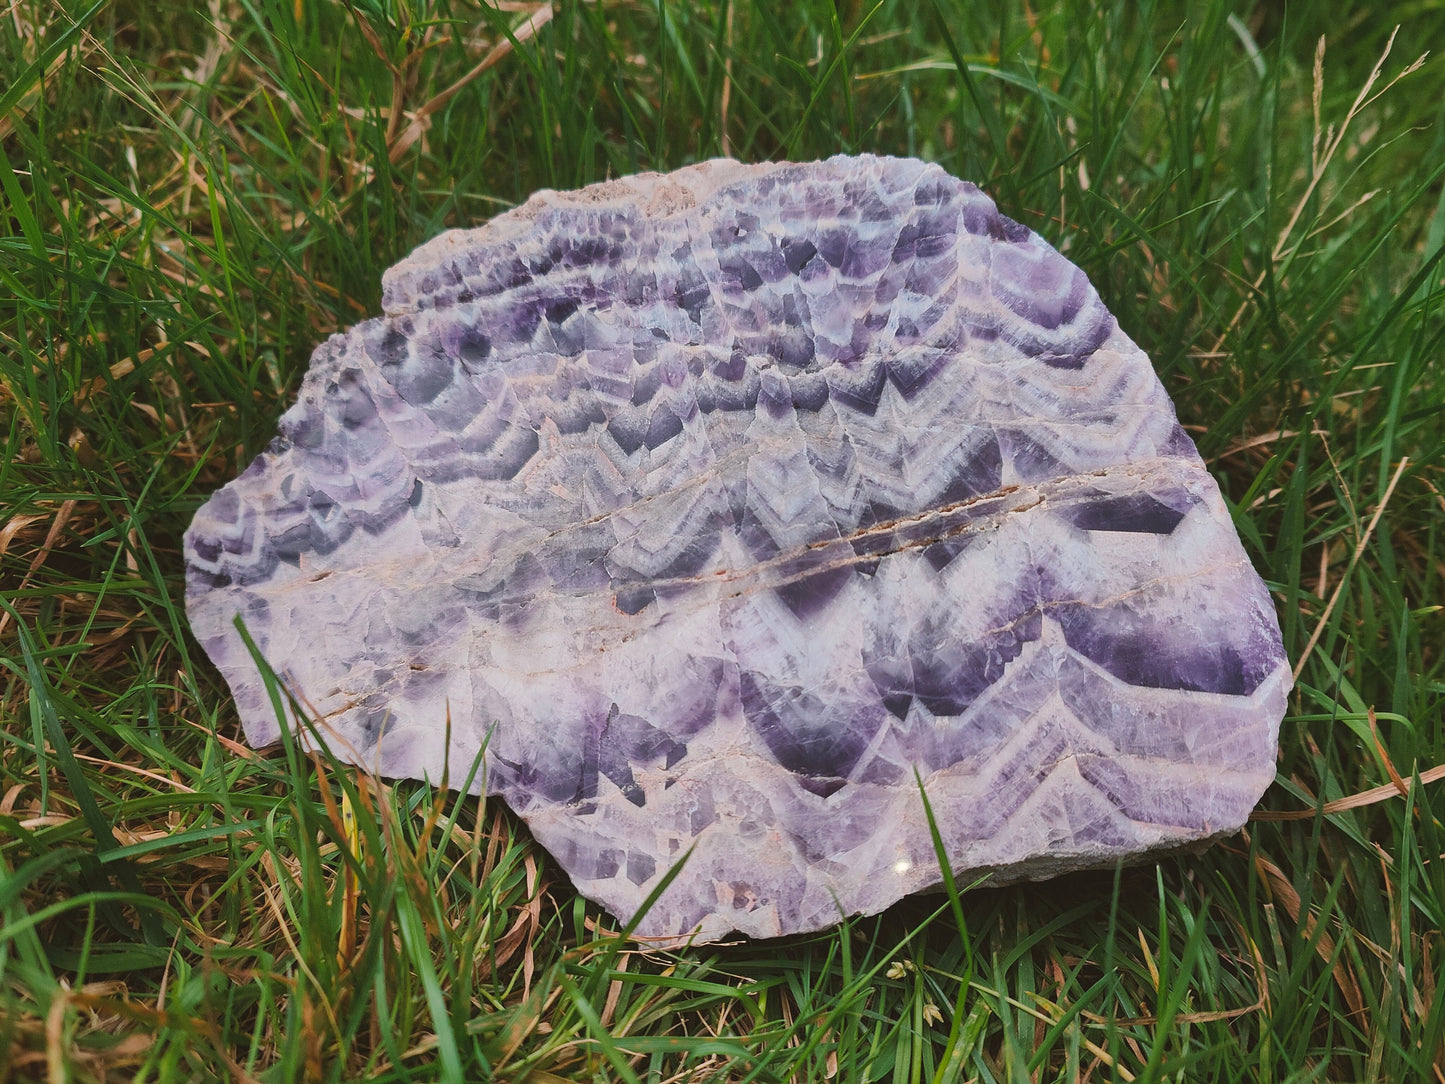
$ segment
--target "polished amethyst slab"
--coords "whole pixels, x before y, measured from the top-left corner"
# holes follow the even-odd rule
[[[459,780],[485,745],[485,789],[510,803],[585,894],[626,920],[690,846],[692,857],[637,930],[667,940],[814,931],[849,913],[872,913],[941,879],[916,780],[921,777],[958,877],[1034,878],[1198,843],[1238,829],[1273,776],[1277,731],[1291,681],[1271,600],[1241,547],[1226,508],[1144,354],[1121,331],[1082,272],[971,186],[917,160],[842,157],[804,165],[713,162],[564,193],[544,192],[478,230],[444,233],[385,276],[384,314],[323,343],[271,446],[199,511],[186,538],[188,612],[196,634],[231,686],[250,742],[274,742],[279,723],[233,621],[238,616],[339,756],[389,776]]]

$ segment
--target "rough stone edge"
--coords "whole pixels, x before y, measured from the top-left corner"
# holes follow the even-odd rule
[[[651,171],[595,183],[576,190],[540,189],[519,206],[499,214],[479,226],[447,230],[413,249],[411,253],[382,274],[383,316],[394,317],[411,311],[410,306],[395,301],[406,294],[402,284],[410,277],[442,265],[453,256],[478,245],[494,244],[527,235],[540,213],[552,208],[581,208],[608,205],[641,205],[649,218],[662,219],[686,213],[728,185],[756,179],[786,169],[815,164],[786,161],[745,164],[730,158],[713,158],[667,173]],[[862,155],[855,156],[837,155],[823,161],[828,164],[841,159],[882,163],[900,160],[892,156]]]

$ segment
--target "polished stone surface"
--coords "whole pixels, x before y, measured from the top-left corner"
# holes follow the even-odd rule
[[[231,686],[250,742],[276,741],[279,723],[233,621],[238,616],[339,756],[387,776],[460,780],[486,742],[485,789],[509,802],[585,894],[626,920],[688,847],[693,855],[637,932],[666,939],[807,932],[940,881],[917,781],[921,778],[959,877],[1033,878],[1192,844],[1236,830],[1273,777],[1277,730],[1291,681],[1271,600],[1244,553],[1219,494],[1143,352],[1121,331],[1082,272],[971,186],[916,160],[841,157],[815,164],[745,166],[723,160],[566,193],[544,192],[478,230],[444,233],[386,274],[383,315],[322,343],[273,444],[199,511],[186,537],[188,612],[196,634]]]

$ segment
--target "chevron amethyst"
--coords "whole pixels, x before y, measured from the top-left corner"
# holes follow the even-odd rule
[[[274,742],[279,723],[233,621],[238,616],[339,756],[388,776],[460,779],[485,745],[484,789],[507,799],[585,894],[626,920],[690,847],[688,863],[637,928],[666,941],[813,931],[848,913],[872,913],[941,879],[916,780],[921,777],[957,874],[1030,879],[1198,843],[1238,829],[1272,777],[1277,730],[1291,681],[1271,600],[1243,551],[1221,498],[1145,356],[1119,328],[1082,272],[971,186],[917,160],[842,157],[803,165],[715,162],[535,197],[480,229],[442,234],[385,276],[384,313],[322,343],[276,441],[199,511],[186,538],[188,611],[196,634],[231,686],[250,742]]]

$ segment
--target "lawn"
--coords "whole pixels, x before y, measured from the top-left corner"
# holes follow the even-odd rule
[[[209,5],[13,0],[0,8],[0,599],[0,1081],[182,1080],[1283,1081],[1445,1081],[1445,829],[1432,810],[1445,802],[1445,500],[1445,57],[1445,8],[1433,3],[1147,3],[806,0],[799,3],[210,0]],[[1202,854],[1040,883],[922,897],[818,935],[662,954],[624,943],[503,806],[413,784],[384,785],[290,748],[247,749],[225,686],[187,630],[180,538],[195,509],[266,445],[320,338],[379,311],[381,271],[444,228],[480,223],[542,187],[565,188],[722,155],[753,161],[866,152],[922,156],[975,183],[1085,269],[1128,334],[1148,352],[1228,502],[1251,558],[1273,593],[1297,682],[1281,732],[1278,777],[1246,831]]]

